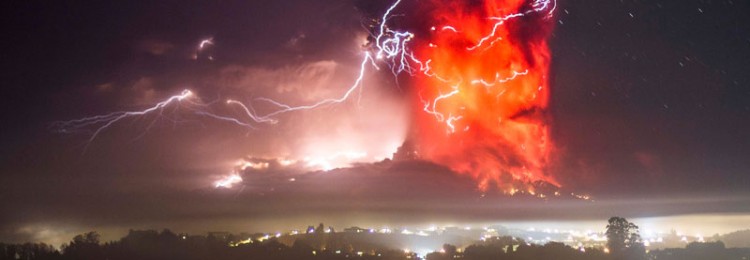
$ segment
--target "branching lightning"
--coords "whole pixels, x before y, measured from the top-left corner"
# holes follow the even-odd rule
[[[390,30],[386,24],[393,12],[402,0],[398,0],[389,7],[382,17],[377,36],[374,35],[375,41],[374,50],[364,50],[358,76],[353,83],[341,97],[324,99],[312,104],[296,106],[289,105],[269,98],[259,97],[255,101],[268,102],[279,109],[260,116],[251,106],[235,100],[226,100],[227,104],[238,106],[242,109],[249,120],[255,123],[268,123],[273,124],[279,121],[274,116],[294,111],[314,109],[323,106],[345,102],[350,99],[357,89],[361,87],[369,64],[377,70],[381,69],[376,63],[381,60],[389,61],[388,65],[395,75],[406,71],[411,74],[414,70],[411,66],[412,62],[420,65],[425,73],[429,73],[429,66],[424,66],[424,62],[419,61],[408,48],[409,41],[414,38],[413,33]],[[99,133],[121,120],[131,117],[142,116],[161,109],[170,104],[192,97],[193,93],[189,90],[186,90],[179,95],[173,96],[146,110],[129,112],[116,112],[109,114],[56,123],[55,127],[63,131],[75,129],[83,129],[98,124],[102,124],[91,137],[90,141],[94,140]],[[196,113],[217,119],[232,122],[236,124],[246,126],[251,125],[237,118],[221,116],[203,111],[197,111]],[[196,50],[196,54],[215,44],[212,37],[200,41]]]
[[[148,125],[147,130],[160,119],[164,118],[165,109],[172,106],[176,109],[183,106],[194,113],[198,115],[209,117],[217,120],[229,122],[243,127],[254,128],[251,124],[242,121],[236,118],[227,116],[221,116],[208,111],[208,105],[200,102],[196,95],[191,90],[184,90],[180,94],[172,96],[146,109],[134,111],[120,111],[107,114],[66,121],[60,121],[52,123],[52,128],[57,131],[62,133],[91,132],[88,143],[92,142],[103,132],[120,122],[130,119],[137,119],[152,115],[154,119]],[[268,121],[258,120],[255,122],[266,122]]]
[[[518,192],[513,180],[528,182],[543,181],[559,186],[558,182],[542,173],[549,156],[550,143],[546,126],[538,116],[528,116],[536,111],[546,109],[548,92],[546,79],[549,57],[545,41],[535,42],[528,46],[518,40],[508,25],[530,16],[551,19],[557,6],[556,0],[485,0],[482,12],[471,10],[451,10],[459,8],[469,9],[469,4],[434,0],[441,18],[433,18],[429,35],[417,35],[411,31],[391,29],[389,22],[403,0],[396,0],[383,14],[376,29],[371,34],[373,41],[363,52],[357,77],[340,96],[302,105],[292,105],[266,97],[257,98],[252,101],[270,104],[273,109],[263,114],[257,112],[250,102],[245,103],[235,100],[226,100],[225,105],[240,107],[244,118],[214,114],[202,108],[193,110],[196,114],[250,128],[257,124],[276,124],[282,114],[348,102],[361,89],[369,68],[380,70],[381,66],[386,66],[394,76],[405,73],[422,80],[415,92],[419,94],[419,112],[427,115],[433,122],[419,122],[426,134],[416,137],[426,144],[421,152],[427,159],[447,165],[456,171],[467,173],[476,178],[482,189],[488,189],[491,181],[512,194]],[[195,99],[193,92],[186,90],[149,108],[139,111],[125,111],[55,123],[55,128],[65,132],[93,129],[89,142],[94,140],[102,132],[123,120],[152,114],[160,115],[166,107]],[[233,174],[218,182],[214,186],[227,188],[243,179],[239,175]],[[199,42],[194,58],[214,42],[212,37]],[[442,131],[432,131],[430,125],[440,125]],[[462,12],[471,14],[466,17],[455,14]],[[475,150],[490,151],[478,155]],[[506,180],[505,175],[513,176],[511,181]],[[308,163],[314,164],[311,158]]]
[[[557,182],[544,172],[550,156],[551,145],[548,131],[541,112],[547,107],[548,88],[546,88],[549,56],[545,40],[544,20],[551,18],[556,7],[555,0],[485,0],[482,5],[443,1],[435,1],[438,26],[433,26],[425,44],[412,57],[423,57],[424,62],[415,59],[415,64],[420,64],[420,70],[427,78],[418,78],[420,109],[429,117],[423,117],[418,124],[420,131],[421,154],[428,159],[448,166],[458,172],[467,173],[477,179],[482,190],[497,187],[510,194],[516,194],[518,186],[526,187],[528,194],[536,195],[531,184],[540,181],[559,186]],[[539,31],[516,31],[519,24],[542,26]],[[522,37],[518,34],[539,35],[535,37]]]
[[[122,111],[114,112],[109,114],[83,118],[69,121],[55,122],[52,126],[59,131],[64,132],[75,132],[85,130],[93,126],[94,130],[89,139],[89,142],[93,141],[100,133],[115,124],[123,120],[130,118],[139,117],[150,114],[154,114],[161,115],[164,110],[167,106],[187,100],[194,96],[193,92],[189,90],[185,90],[181,94],[169,97],[169,98],[147,109],[139,111]]]
[[[259,98],[256,100],[267,102],[279,108],[280,109],[263,116],[257,116],[246,109],[248,116],[257,122],[275,122],[274,116],[285,113],[301,110],[305,110],[314,109],[323,106],[337,103],[341,103],[349,99],[356,90],[362,86],[362,82],[366,71],[366,65],[370,62],[374,62],[369,52],[366,52],[360,66],[360,71],[359,75],[353,84],[341,97],[337,98],[325,99],[310,105],[296,106],[292,106],[267,98]],[[238,102],[232,102],[235,104],[245,106]]]

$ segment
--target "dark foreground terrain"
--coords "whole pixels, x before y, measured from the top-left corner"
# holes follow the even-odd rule
[[[42,243],[6,244],[0,243],[0,259],[46,260],[51,259],[190,259],[198,260],[207,259],[320,259],[423,259],[434,260],[459,258],[464,259],[496,259],[519,260],[546,259],[566,260],[570,259],[611,260],[621,259],[696,260],[745,260],[750,259],[750,248],[726,248],[723,242],[695,243],[687,244],[685,248],[677,248],[648,251],[642,246],[628,246],[616,251],[600,248],[575,248],[556,242],[551,242],[544,245],[529,244],[520,239],[509,237],[495,237],[477,242],[465,248],[460,248],[447,244],[439,251],[421,255],[401,249],[385,248],[376,243],[355,239],[342,232],[304,234],[243,240],[238,236],[227,234],[210,234],[206,236],[191,236],[174,233],[168,230],[160,232],[149,230],[145,231],[130,231],[128,235],[117,241],[101,243],[97,232],[90,232],[76,236],[69,243],[62,245],[60,250]]]

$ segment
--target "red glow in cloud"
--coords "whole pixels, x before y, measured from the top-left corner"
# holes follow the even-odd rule
[[[426,62],[424,70],[426,76],[418,77],[415,97],[418,108],[416,119],[417,133],[415,137],[422,157],[445,165],[458,172],[471,175],[479,182],[480,189],[485,190],[497,187],[508,193],[515,193],[519,188],[533,194],[533,184],[540,181],[559,186],[558,182],[546,172],[554,146],[551,140],[545,114],[549,101],[549,87],[548,80],[550,53],[546,40],[552,26],[550,17],[554,7],[554,1],[500,0],[468,1],[447,1],[433,1],[431,28],[429,36],[416,47],[415,56]]]

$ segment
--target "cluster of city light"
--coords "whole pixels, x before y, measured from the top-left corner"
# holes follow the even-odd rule
[[[470,237],[474,235],[479,235],[479,241],[491,241],[498,238],[515,234],[512,239],[524,242],[529,245],[534,244],[542,245],[552,242],[560,242],[584,252],[589,249],[601,250],[605,253],[609,253],[605,231],[542,228],[530,227],[523,229],[510,229],[498,227],[487,227],[475,228],[470,226],[460,227],[450,225],[441,227],[433,225],[423,229],[417,228],[403,228],[393,229],[388,227],[376,228],[363,228],[355,227],[344,229],[343,233],[352,233],[389,235],[420,236],[424,237],[445,235]],[[679,231],[663,232],[655,232],[647,229],[642,234],[642,243],[648,248],[660,248],[672,243],[705,242],[704,237],[699,234],[688,236]],[[265,241],[273,238],[279,238],[285,235],[294,236],[301,234],[299,230],[294,230],[285,233],[263,234],[232,242],[228,245],[235,246]],[[431,252],[440,252],[441,248],[405,248],[402,252],[416,256],[423,256]],[[366,253],[362,251],[349,252],[361,256],[365,254],[374,255],[375,251]],[[309,227],[304,234],[315,234],[317,229]],[[331,227],[324,229],[324,233],[334,233]],[[336,250],[334,254],[345,254],[340,250]],[[458,252],[463,251],[458,247]],[[505,230],[502,234],[501,229]],[[515,250],[516,246],[511,249]]]

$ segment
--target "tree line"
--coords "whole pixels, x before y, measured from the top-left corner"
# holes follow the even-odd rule
[[[52,246],[42,243],[8,244],[0,243],[0,260],[8,259],[19,260],[70,260],[85,259],[89,260],[172,259],[198,260],[211,259],[267,259],[271,260],[312,259],[323,260],[374,259],[387,260],[420,259],[415,253],[396,249],[381,249],[364,252],[355,250],[351,247],[325,247],[304,239],[297,239],[290,245],[285,244],[273,237],[259,241],[248,240],[239,244],[240,238],[230,235],[189,236],[177,234],[169,230],[158,231],[152,230],[139,231],[131,230],[126,236],[117,241],[102,243],[99,234],[92,232],[77,235],[58,250]],[[496,237],[482,241],[461,249],[446,243],[442,249],[424,256],[426,260],[464,259],[471,260],[540,260],[544,259],[567,260],[739,260],[750,260],[750,248],[726,248],[722,242],[699,243],[695,242],[688,244],[685,248],[663,249],[648,252],[642,242],[636,225],[621,217],[611,217],[608,222],[606,234],[607,239],[607,248],[576,248],[557,242],[550,242],[543,245],[529,244],[522,239],[511,237]],[[334,235],[317,232],[321,236]]]

